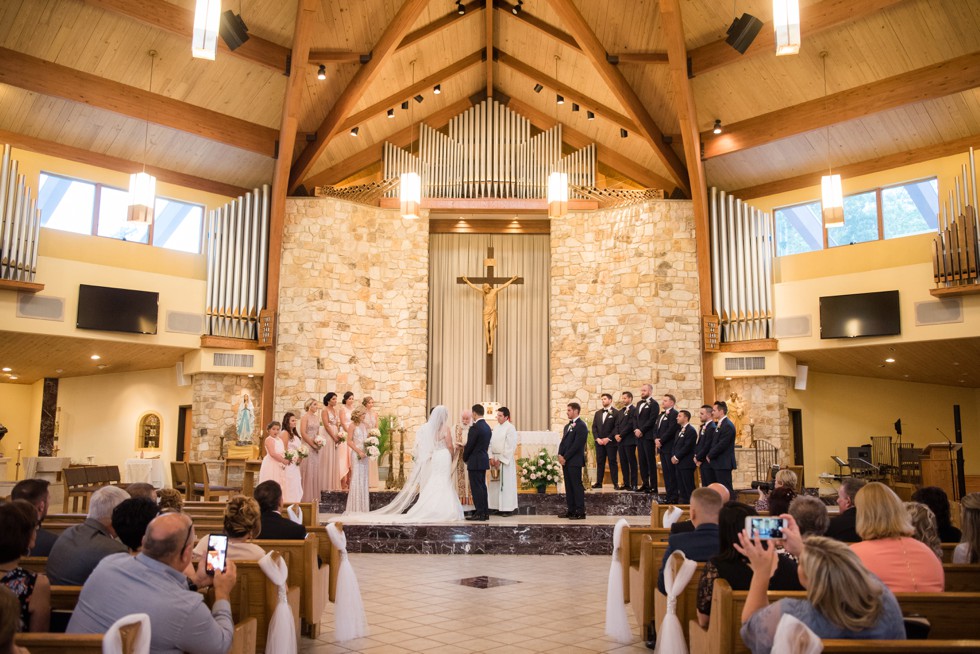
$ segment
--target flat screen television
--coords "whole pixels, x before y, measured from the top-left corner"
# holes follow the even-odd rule
[[[155,292],[150,292],[88,285],[82,284],[79,288],[77,318],[76,327],[80,329],[146,334],[157,334],[159,294]]]
[[[899,290],[825,297],[820,297],[820,338],[825,339],[899,335],[901,331],[900,319]]]

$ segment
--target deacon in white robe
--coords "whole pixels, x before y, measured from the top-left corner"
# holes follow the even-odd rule
[[[517,491],[517,462],[515,458],[518,437],[516,429],[510,420],[510,410],[506,407],[502,407],[495,413],[498,425],[493,429],[489,452],[491,468],[488,484],[488,502],[489,508],[503,514],[509,515],[516,511],[518,506]],[[499,470],[499,475],[494,474]]]

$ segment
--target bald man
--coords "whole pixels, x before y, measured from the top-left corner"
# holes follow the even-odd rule
[[[694,531],[695,527],[691,520],[674,522],[671,526],[670,534],[690,532]],[[722,499],[722,506],[730,501],[730,494],[727,488],[723,484],[717,483],[711,483],[706,488],[716,491]]]
[[[194,583],[202,587],[213,580],[215,601],[213,608],[209,611],[201,594],[189,589],[185,570],[191,569],[192,550],[196,541],[193,524],[185,514],[169,513],[155,518],[147,528],[141,553],[135,556],[120,554],[109,556],[100,563],[85,583],[67,629],[68,633],[105,633],[118,618],[135,613],[148,613],[152,626],[150,648],[153,653],[224,654],[230,648],[234,629],[229,598],[237,578],[235,564],[229,560],[225,572],[216,572],[212,579],[205,573],[203,561],[194,573]]]

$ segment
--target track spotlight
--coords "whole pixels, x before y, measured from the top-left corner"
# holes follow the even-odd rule
[[[414,100],[418,103],[422,103],[424,99],[424,97],[420,94],[415,96],[414,95]]]
[[[387,117],[390,119],[395,117],[395,112],[394,108],[389,108],[387,111]]]
[[[620,130],[620,134],[621,138],[627,138],[628,136],[628,132],[625,128],[621,128]]]
[[[406,100],[401,103],[401,109],[406,110],[410,109],[409,108],[409,101]]]
[[[518,0],[518,4],[512,8],[512,12],[514,15],[518,15],[522,11],[523,5],[523,0]]]
[[[564,104],[564,98],[562,95],[558,94],[556,96],[556,102],[559,106],[560,105]]]
[[[460,15],[465,15],[466,11],[466,10],[463,4],[462,0],[457,0],[456,5],[456,12]]]
[[[441,94],[441,84],[436,84],[433,89],[433,94],[437,95]]]
[[[576,103],[572,103],[572,112],[579,112],[580,110],[580,108],[578,104]]]
[[[540,83],[536,83],[534,87],[534,92],[536,93],[540,93],[543,89],[544,88]]]
[[[713,129],[713,133],[717,135],[722,133],[722,125],[720,119],[716,119],[714,123]]]
[[[318,80],[325,81],[327,76],[326,71],[325,65],[321,64],[318,69],[317,76]]]
[[[350,130],[350,135],[354,137],[357,137],[359,133],[359,128],[360,127],[356,126]]]
[[[595,119],[595,114],[594,112],[590,110],[591,111],[587,111],[587,119],[590,120],[590,121]]]

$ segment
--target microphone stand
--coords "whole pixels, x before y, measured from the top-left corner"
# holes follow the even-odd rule
[[[942,435],[949,445],[948,454],[948,458],[950,470],[950,477],[952,493],[952,501],[958,501],[958,486],[957,479],[954,473],[953,454],[953,444],[943,431],[936,426],[936,430]]]

